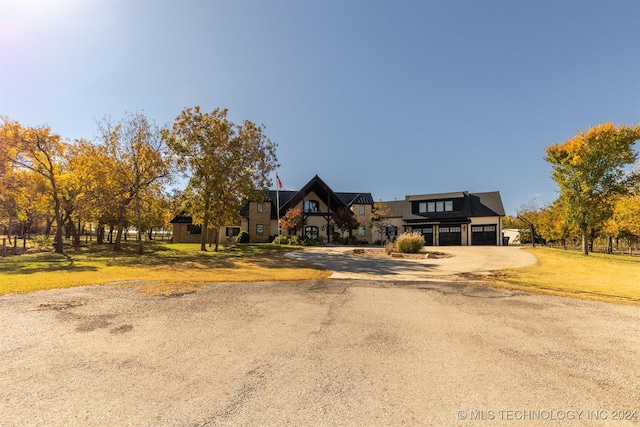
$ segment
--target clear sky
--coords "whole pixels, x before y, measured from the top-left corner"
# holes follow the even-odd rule
[[[640,123],[640,1],[319,1],[27,1],[0,0],[0,113],[31,127],[47,124],[64,137],[94,139],[97,133],[96,120],[108,115],[119,120],[127,112],[141,111],[161,125],[171,123],[183,108],[198,105],[203,109],[228,108],[231,121],[247,119],[266,126],[266,134],[278,145],[279,175],[286,189],[298,189],[317,174],[336,191],[372,193],[376,200],[404,199],[405,195],[457,191],[500,191],[508,215],[532,200],[542,207],[557,197],[543,149],[602,122],[631,124]]]

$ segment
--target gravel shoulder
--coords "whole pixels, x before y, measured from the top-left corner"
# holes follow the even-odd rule
[[[237,283],[210,284],[194,293],[166,298],[140,293],[136,284],[74,288],[0,297],[0,426],[96,426],[125,425],[148,426],[276,425],[424,425],[457,426],[537,424],[509,419],[526,410],[539,416],[565,416],[539,425],[610,425],[614,410],[640,411],[640,309],[633,307],[529,294],[468,283],[346,280],[326,280],[301,282]],[[614,421],[619,426],[640,425],[636,419]],[[594,410],[607,415],[609,422],[593,419]],[[573,419],[566,419],[568,411],[575,411]]]

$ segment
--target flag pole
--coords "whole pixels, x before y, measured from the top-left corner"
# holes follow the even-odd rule
[[[276,187],[277,209],[277,222],[278,236],[281,236],[280,215],[280,207],[279,194],[279,190],[282,185],[280,180],[277,174],[276,175]],[[281,239],[278,239],[278,243],[280,246],[281,242]]]

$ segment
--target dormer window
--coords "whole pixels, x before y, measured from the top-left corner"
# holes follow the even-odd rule
[[[454,200],[437,200],[439,201],[419,202],[417,203],[418,213],[425,213],[446,212],[450,212],[454,211]],[[415,210],[415,204],[414,207]]]

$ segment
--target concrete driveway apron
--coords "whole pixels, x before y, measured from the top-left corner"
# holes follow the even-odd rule
[[[441,276],[449,276],[458,274],[469,273],[481,274],[496,270],[522,267],[537,263],[537,258],[532,254],[517,247],[468,246],[452,247],[433,247],[426,250],[448,253],[454,256],[447,258],[403,259],[389,258],[369,258],[350,254],[354,247],[330,247],[313,247],[287,253],[287,257],[307,262],[321,267],[333,272],[330,278],[345,279],[405,280],[409,281],[426,280],[433,280]]]

